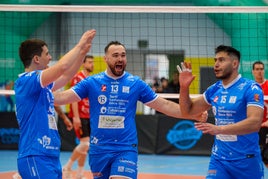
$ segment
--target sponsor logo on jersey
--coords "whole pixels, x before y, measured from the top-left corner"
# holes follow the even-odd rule
[[[101,91],[104,92],[106,92],[107,88],[107,86],[106,85],[102,85],[101,87]]]
[[[258,102],[260,101],[260,97],[259,94],[254,94],[254,99],[257,103]]]

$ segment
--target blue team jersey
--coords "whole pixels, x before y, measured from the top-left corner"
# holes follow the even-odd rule
[[[260,86],[254,81],[243,78],[239,75],[237,79],[227,86],[223,86],[221,81],[216,82],[216,83],[208,88],[203,95],[205,99],[208,103],[212,105],[212,111],[215,117],[215,124],[219,126],[222,125],[226,125],[236,123],[247,118],[247,106],[255,106],[263,108],[264,104],[264,97]],[[259,139],[257,131],[249,134],[243,135],[226,135],[220,134],[215,136],[215,141],[212,150],[212,154],[222,159],[229,160],[234,160],[244,158],[250,155],[260,155],[260,151],[258,143]]]
[[[143,81],[138,77],[125,72],[121,77],[115,79],[108,76],[106,72],[101,73],[88,77],[72,88],[77,95],[82,99],[88,97],[90,104],[90,112],[91,116],[90,121],[91,132],[90,143],[90,154],[101,153],[105,153],[108,151],[137,150],[137,134],[135,121],[137,101],[141,101],[143,103],[147,103],[156,99],[157,97],[156,93],[152,90],[150,86]]]
[[[16,111],[16,115],[20,130],[20,136],[18,158],[21,158],[26,156],[35,155],[54,156],[58,157],[60,150],[60,138],[58,133],[57,124],[55,119],[54,104],[54,98],[52,94],[51,88],[54,86],[51,84],[46,87],[42,87],[40,80],[42,71],[32,71],[34,72],[25,73],[21,74],[19,78],[16,80],[14,88],[15,89]]]

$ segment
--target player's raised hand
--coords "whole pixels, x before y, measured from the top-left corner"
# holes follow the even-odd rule
[[[189,87],[192,81],[194,80],[195,76],[192,75],[192,70],[191,63],[189,62],[183,62],[182,61],[181,66],[177,65],[177,69],[179,72],[180,73],[179,78],[180,86],[183,87]]]
[[[86,31],[82,36],[78,44],[78,45],[81,49],[81,53],[84,54],[85,54],[89,51],[91,47],[92,41],[94,39],[96,32],[96,30],[95,29],[91,29],[91,30]]]

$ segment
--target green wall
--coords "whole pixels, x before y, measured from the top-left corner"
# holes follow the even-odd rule
[[[45,19],[47,19],[50,13],[43,13],[33,12],[29,13],[25,12],[0,12],[0,21],[1,25],[0,32],[0,61],[5,64],[0,65],[0,83],[7,80],[15,80],[18,74],[24,71],[22,64],[19,59],[18,52],[18,48],[21,42],[26,39],[43,23]]]
[[[267,24],[268,14],[261,14],[263,13],[258,14],[254,13],[249,14],[245,14],[217,14],[209,15],[214,21],[217,24],[231,37],[232,46],[240,50],[242,57],[241,59],[242,63],[240,70],[244,77],[252,78],[251,70],[251,66],[249,64],[257,60],[268,60],[268,47],[267,49],[268,41],[268,33],[267,28],[268,28]]]

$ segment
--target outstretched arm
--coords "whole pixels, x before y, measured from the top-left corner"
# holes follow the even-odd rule
[[[236,123],[226,125],[218,126],[208,123],[195,123],[195,127],[199,130],[200,130],[204,133],[207,133],[213,135],[221,134],[232,135],[241,135],[248,134],[254,132],[258,132],[260,128],[262,120],[263,114],[263,109],[259,107],[255,106],[251,106],[247,107],[247,118]]]
[[[82,63],[85,56],[90,49],[93,38],[95,37],[96,32],[93,28],[93,30],[89,30],[84,33],[81,38],[77,45],[66,54],[54,65],[46,69],[42,72],[41,82],[43,86],[46,86],[51,83],[55,81],[57,81],[56,82],[53,88],[54,91],[60,88],[66,84],[73,76],[78,70]]]
[[[147,104],[146,105],[160,112],[172,117],[179,118],[189,119],[198,121],[203,122],[205,122],[207,119],[208,115],[207,111],[203,111],[192,115],[187,115],[189,114],[184,115],[181,113],[180,104],[178,104],[172,101],[167,100],[161,97],[158,97],[157,99]]]
[[[205,101],[203,96],[201,96],[191,99],[189,93],[189,88],[191,84],[195,77],[195,76],[192,75],[192,72],[191,63],[184,62],[181,64],[181,68],[180,66],[177,66],[178,70],[180,74],[179,78],[180,84],[180,96],[179,101],[180,105],[180,109],[183,116],[200,114],[201,113],[210,109],[211,106]]]
[[[78,104],[79,103],[75,102],[71,104],[71,106],[73,113],[73,123],[74,129],[75,131],[79,131],[82,127],[80,118],[79,113]]]
[[[54,97],[54,104],[56,105],[60,105],[69,104],[75,102],[77,102],[81,100],[79,96],[71,89],[67,89],[69,90],[61,91],[57,91],[53,93]]]

